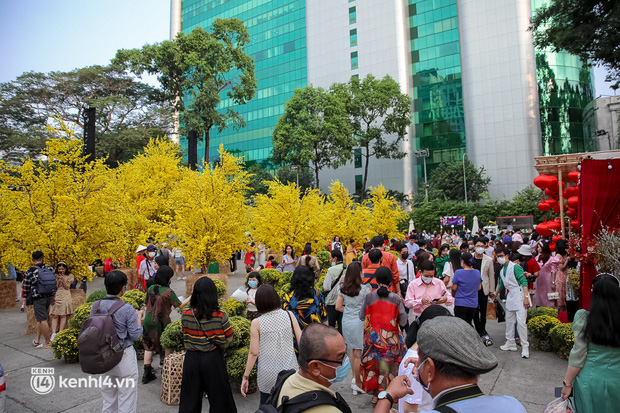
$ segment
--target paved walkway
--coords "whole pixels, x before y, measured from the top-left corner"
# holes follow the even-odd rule
[[[33,336],[25,335],[26,315],[17,308],[0,311],[0,363],[5,369],[7,393],[6,412],[43,412],[48,413],[61,412],[84,413],[101,411],[101,398],[99,389],[93,388],[73,389],[59,388],[59,379],[85,377],[78,364],[66,364],[61,360],[54,360],[50,350],[36,350],[32,345]],[[514,396],[522,402],[529,413],[541,413],[545,405],[553,399],[554,387],[560,385],[566,368],[566,362],[552,353],[538,352],[532,349],[530,360],[520,359],[520,352],[501,352],[498,347],[503,343],[504,324],[489,320],[488,330],[496,345],[490,347],[499,360],[498,368],[480,378],[480,386],[486,394],[500,395],[505,394]],[[167,406],[160,402],[161,379],[157,368],[158,379],[146,385],[139,384],[139,412],[177,412],[179,407]],[[53,367],[56,379],[56,388],[48,395],[38,395],[32,390],[30,384],[32,367],[46,368]],[[333,389],[340,392],[352,407],[353,412],[372,412],[371,397],[367,395],[354,396],[344,383],[350,383],[350,378],[341,383],[334,384]],[[258,393],[244,398],[239,394],[238,389],[233,389],[239,413],[253,413],[258,406]],[[244,275],[239,271],[229,279],[228,291],[232,292],[244,282]],[[173,279],[172,287],[180,295],[184,295],[185,289],[184,282]],[[88,286],[90,292],[103,287],[103,279],[97,278]],[[208,412],[208,403],[206,399],[202,410]],[[141,376],[143,363],[139,362]],[[173,311],[173,317],[178,318],[178,314]],[[156,355],[154,365],[158,362]]]

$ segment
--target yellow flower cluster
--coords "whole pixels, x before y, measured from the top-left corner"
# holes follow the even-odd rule
[[[68,328],[57,333],[54,339],[50,345],[53,351],[53,355],[55,359],[59,359],[63,356],[74,357],[78,355],[77,339],[80,332],[80,329]]]

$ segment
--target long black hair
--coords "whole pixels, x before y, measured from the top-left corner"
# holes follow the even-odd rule
[[[314,285],[314,274],[308,267],[304,266],[298,266],[294,271],[290,283],[290,292],[294,292],[295,297],[299,300],[309,298],[313,298],[315,294]]]
[[[215,311],[219,310],[217,291],[217,289],[213,281],[208,277],[201,277],[196,281],[190,301],[190,306],[193,310],[196,317],[201,318],[206,317],[209,321]]]
[[[382,266],[377,269],[375,273],[375,277],[377,284],[383,284],[377,290],[377,295],[383,298],[388,297],[389,293],[388,287],[390,287],[392,282],[392,272],[388,267]]]
[[[444,307],[440,305],[431,305],[425,309],[417,319],[416,321],[411,324],[407,332],[405,343],[408,348],[412,346],[417,340],[417,334],[419,329],[424,321],[429,320],[435,317],[444,316],[451,316],[450,312]]]
[[[147,300],[150,302],[151,306],[155,304],[156,299],[159,294],[159,287],[168,287],[170,283],[170,279],[174,276],[174,271],[169,266],[165,265],[164,266],[160,266],[156,273],[152,278],[154,287],[152,291],[147,289]]]
[[[595,344],[618,348],[620,347],[620,283],[617,278],[609,274],[602,273],[594,278],[593,283],[590,309],[587,319],[584,331],[585,338]]]
[[[462,269],[461,263],[461,253],[459,249],[451,249],[449,252],[448,257],[449,255],[449,261],[451,265],[452,271],[454,272],[459,269]]]
[[[303,252],[306,257],[305,260],[305,265],[306,267],[310,267],[310,262],[312,258],[311,253],[312,255],[312,248],[311,244],[307,243],[305,247]]]

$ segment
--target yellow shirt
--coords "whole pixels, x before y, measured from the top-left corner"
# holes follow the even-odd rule
[[[297,372],[288,378],[283,385],[280,394],[280,399],[277,407],[281,406],[281,400],[283,396],[287,396],[291,399],[296,396],[305,392],[317,390],[325,391],[335,397],[335,392],[324,386],[314,381],[308,379],[302,376]],[[334,406],[328,405],[321,405],[309,409],[304,412],[309,413],[343,413],[339,409]]]

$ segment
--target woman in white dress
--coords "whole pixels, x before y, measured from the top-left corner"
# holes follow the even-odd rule
[[[260,392],[260,400],[259,405],[265,403],[280,371],[284,370],[297,369],[298,365],[294,349],[293,336],[299,343],[301,338],[301,330],[297,321],[292,312],[280,309],[280,298],[272,285],[265,284],[259,286],[255,298],[255,304],[258,310],[262,315],[252,321],[251,326],[250,348],[240,390],[242,395],[246,396],[248,389],[248,378],[260,354],[260,363],[258,367],[258,388]]]

